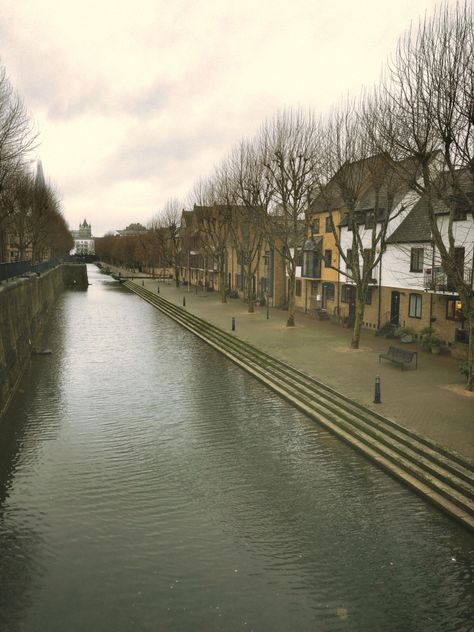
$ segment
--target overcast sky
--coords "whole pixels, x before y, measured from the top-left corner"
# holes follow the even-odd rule
[[[324,111],[341,96],[377,81],[383,60],[393,51],[399,36],[412,21],[435,8],[433,0],[169,0],[0,0],[0,57],[16,90],[20,93],[41,134],[37,157],[42,160],[45,176],[55,182],[61,192],[65,217],[73,229],[86,217],[97,237],[137,221],[146,224],[170,197],[185,198],[197,178],[207,175],[241,137],[252,135],[264,119],[283,107],[298,105]]]

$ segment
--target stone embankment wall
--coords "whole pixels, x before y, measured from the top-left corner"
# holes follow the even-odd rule
[[[17,384],[31,356],[32,352],[39,343],[41,332],[57,296],[66,288],[86,289],[88,284],[86,265],[77,264],[64,264],[38,276],[36,274],[0,283],[0,417],[6,409]]]

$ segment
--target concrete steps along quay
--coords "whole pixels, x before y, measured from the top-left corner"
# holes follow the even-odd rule
[[[474,469],[471,463],[415,433],[361,405],[305,373],[294,368],[200,318],[143,287],[127,280],[124,285],[129,289],[211,345],[297,407],[303,412],[370,458],[375,463],[410,486],[414,490],[474,532]]]

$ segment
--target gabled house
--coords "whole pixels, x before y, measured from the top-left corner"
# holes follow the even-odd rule
[[[386,252],[384,256],[383,280],[386,291],[385,307],[389,312],[391,322],[409,327],[418,335],[424,327],[433,327],[445,343],[451,345],[454,341],[468,342],[462,301],[456,289],[452,272],[443,269],[440,255],[434,244],[429,212],[429,203],[444,243],[448,247],[448,229],[452,234],[454,247],[453,258],[456,268],[467,285],[474,289],[473,280],[474,220],[469,206],[462,202],[450,211],[446,202],[448,192],[429,201],[426,197],[421,198],[397,229],[387,240]],[[467,197],[472,197],[472,191],[469,186],[465,191]]]

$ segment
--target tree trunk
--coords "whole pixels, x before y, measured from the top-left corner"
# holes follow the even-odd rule
[[[179,271],[179,267],[177,266],[175,266],[175,283],[177,288],[179,288],[180,284]]]
[[[219,274],[220,278],[220,287],[221,299],[221,303],[227,303],[227,295],[226,278],[225,269],[222,267]]]
[[[248,306],[248,313],[253,313],[255,312],[253,287],[253,277],[254,275],[249,271],[247,271],[247,284]]]
[[[352,337],[350,345],[351,349],[359,349],[361,330],[364,315],[365,305],[365,292],[360,292],[360,294],[358,290],[356,300],[356,310],[355,319]]]
[[[289,284],[288,307],[288,317],[286,325],[287,327],[291,327],[295,326],[295,290],[296,286],[295,281],[295,271],[293,268],[290,272],[289,279],[290,283]]]
[[[468,355],[467,362],[468,372],[467,379],[466,390],[470,391],[474,391],[474,304],[473,306],[474,301],[471,297],[469,306],[468,317],[468,333],[469,337],[468,342]]]

